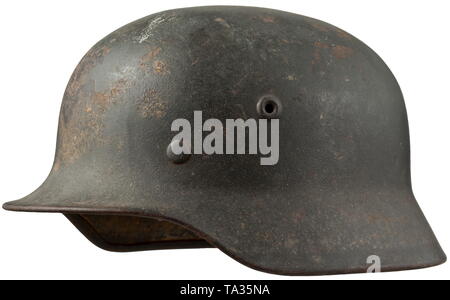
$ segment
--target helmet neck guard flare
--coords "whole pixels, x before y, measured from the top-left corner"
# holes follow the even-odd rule
[[[262,8],[224,6],[187,8],[161,12],[136,21],[117,30],[96,44],[81,61],[70,80],[64,96],[60,118],[55,162],[49,177],[39,189],[25,198],[4,204],[6,210],[63,213],[93,243],[106,250],[121,251],[179,248],[216,247],[245,265],[267,272],[289,275],[314,275],[367,272],[369,257],[379,257],[381,272],[428,267],[443,263],[447,259],[415,200],[411,187],[408,121],[402,93],[393,75],[377,54],[353,36],[329,24],[299,15]],[[170,127],[174,119],[193,120],[194,111],[201,111],[204,119],[279,120],[279,159],[274,165],[261,165],[259,155],[240,155],[198,154],[177,157],[170,146],[174,135]]]

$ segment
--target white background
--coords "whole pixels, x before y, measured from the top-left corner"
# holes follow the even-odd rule
[[[0,202],[18,199],[32,192],[44,181],[50,170],[53,161],[60,104],[65,87],[73,70],[86,51],[108,33],[134,20],[162,10],[191,6],[212,5],[241,5],[274,8],[305,15],[329,22],[353,34],[371,47],[384,59],[398,79],[404,94],[410,120],[413,188],[420,205],[445,251],[450,254],[449,175],[450,171],[449,126],[450,99],[449,95],[450,77],[449,1],[356,1],[335,0],[293,1],[134,1],[91,0],[61,1],[15,1],[0,1]],[[60,214],[15,213],[0,210],[0,279],[278,279],[293,278],[267,274],[247,268],[215,249],[191,250],[172,250],[130,253],[112,253],[101,250],[90,243]],[[450,263],[435,268],[391,273],[329,276],[313,279],[415,279],[450,278]]]

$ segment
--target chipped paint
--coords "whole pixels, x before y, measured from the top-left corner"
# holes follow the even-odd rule
[[[297,78],[295,75],[290,75],[286,76],[286,79],[290,81],[294,81],[298,79]]]
[[[227,28],[231,28],[231,27],[227,21],[225,19],[218,17],[219,18],[215,18],[214,21],[218,23]]]
[[[171,20],[175,17],[173,16],[167,16],[161,15],[150,21],[148,24],[137,38],[137,42],[141,44],[142,43],[146,41],[154,35],[154,32],[156,28],[162,24]]]

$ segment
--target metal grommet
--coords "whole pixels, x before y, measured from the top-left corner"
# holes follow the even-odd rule
[[[264,118],[270,119],[277,118],[279,117],[282,111],[282,106],[280,100],[276,97],[272,95],[266,95],[262,97],[258,100],[257,107],[257,111],[260,116]]]
[[[182,143],[181,141],[177,139],[178,140],[174,140],[168,145],[166,153],[169,160],[174,163],[177,164],[181,164],[186,162],[190,159],[191,155],[192,154],[187,154],[183,153],[179,154],[174,153],[173,148],[174,145],[179,145]]]

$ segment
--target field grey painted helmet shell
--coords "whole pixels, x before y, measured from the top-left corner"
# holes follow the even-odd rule
[[[49,177],[39,189],[23,199],[4,204],[6,210],[64,213],[92,242],[105,249],[119,251],[214,246],[240,262],[256,269],[277,274],[306,275],[364,272],[368,269],[367,258],[373,255],[380,257],[382,272],[426,267],[443,263],[446,258],[419,207],[411,190],[408,122],[402,94],[395,78],[379,56],[353,36],[329,24],[303,16],[274,10],[248,7],[195,7],[161,12],[136,21],[110,34],[91,49],[76,68],[65,93],[61,113],[55,162]],[[283,109],[279,115],[279,162],[272,166],[261,166],[259,155],[192,155],[178,164],[167,158],[167,148],[173,137],[170,124],[177,118],[193,119],[193,111],[202,110],[204,119],[258,119],[267,117],[256,106],[265,94],[278,100]]]

